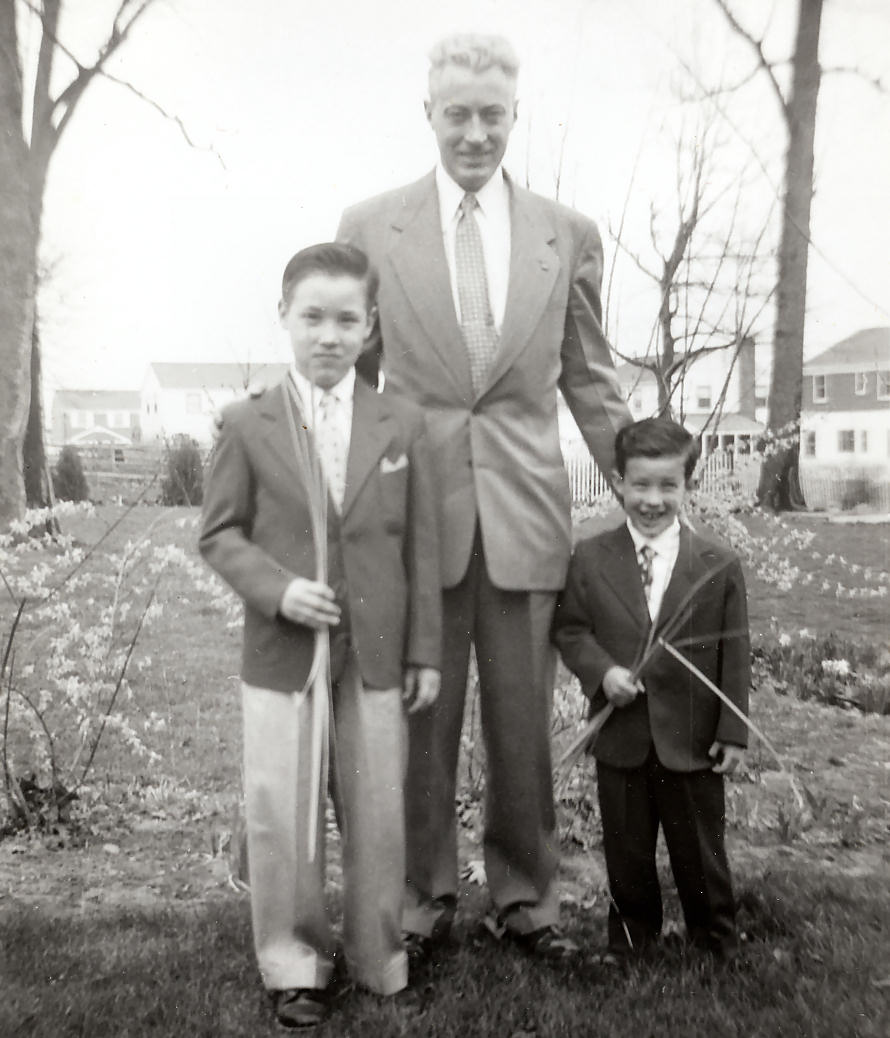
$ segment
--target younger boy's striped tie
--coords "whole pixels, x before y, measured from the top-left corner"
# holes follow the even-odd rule
[[[639,550],[637,555],[642,585],[647,604],[648,606],[653,580],[653,571],[652,566],[655,553],[654,549],[648,544],[644,544]]]

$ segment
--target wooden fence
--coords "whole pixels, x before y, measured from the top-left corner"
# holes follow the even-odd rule
[[[803,463],[799,469],[800,485],[808,508],[819,510],[851,510],[861,506],[871,512],[890,512],[890,471],[886,468],[859,468]]]

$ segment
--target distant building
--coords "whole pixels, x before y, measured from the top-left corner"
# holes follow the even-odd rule
[[[714,350],[693,355],[686,365],[671,400],[672,411],[691,432],[700,433],[704,429],[703,446],[704,454],[726,449],[740,454],[750,452],[765,429],[767,394],[767,377],[758,377],[756,345],[748,341],[738,349]],[[635,420],[651,417],[659,412],[658,384],[653,371],[632,363],[622,363],[616,370],[622,393]],[[561,401],[561,438],[568,445],[581,437]]]
[[[136,391],[59,389],[53,394],[51,425],[49,438],[52,445],[88,445],[99,444],[128,445],[140,442],[141,437],[140,414],[140,394]]]
[[[863,330],[838,343],[804,364],[801,424],[801,460],[810,463],[830,463],[890,469],[890,327]]]
[[[179,363],[155,362],[148,366],[140,395],[140,413],[144,442],[153,443],[183,435],[190,437],[201,445],[208,445],[212,442],[215,417],[226,403],[245,394],[251,386],[271,384],[279,380],[287,368],[287,364],[264,364],[251,367],[236,363]]]

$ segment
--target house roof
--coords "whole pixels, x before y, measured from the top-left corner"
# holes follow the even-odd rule
[[[288,366],[284,363],[271,363],[250,365],[235,363],[195,363],[155,362],[149,365],[162,388],[173,389],[202,389],[210,387],[227,387],[242,390],[262,374],[263,379],[274,378],[284,374]]]
[[[93,411],[140,411],[140,394],[135,391],[111,390],[96,390],[56,389],[54,396],[54,406],[76,410]]]
[[[808,375],[817,374],[842,373],[865,370],[890,369],[890,327],[879,327],[859,331],[819,354],[804,364],[803,373]]]
[[[711,434],[720,433],[724,434],[753,435],[762,434],[766,428],[763,424],[745,415],[737,413],[723,413],[715,424],[712,420],[708,425],[707,432]],[[684,423],[699,432],[703,427],[709,416],[705,414],[687,414],[684,419]]]

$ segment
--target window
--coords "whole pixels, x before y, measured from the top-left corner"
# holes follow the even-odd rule
[[[641,412],[643,404],[642,393],[637,391],[632,394],[631,402],[632,410],[635,412]]]
[[[186,393],[186,410],[188,414],[201,414],[201,397],[200,393]]]
[[[828,394],[827,375],[813,375],[813,402],[826,402],[828,399]]]
[[[804,455],[810,457],[815,457],[816,453],[816,431],[806,431],[804,435]]]
[[[109,428],[108,419],[108,414],[104,412],[96,412],[93,417],[94,421],[94,425],[104,428]]]
[[[877,398],[880,400],[886,400],[890,399],[890,372],[877,372]]]
[[[768,390],[766,385],[759,384],[755,386],[755,396],[754,401],[756,409],[757,408],[767,407]]]
[[[703,409],[707,409],[711,407],[711,390],[710,386],[698,386],[696,389],[696,407]]]
[[[855,451],[855,435],[853,430],[838,430],[838,451],[844,453],[851,453]]]
[[[857,371],[854,375],[854,391],[856,395],[863,395],[867,392],[868,384],[868,380],[867,373]]]
[[[862,453],[868,453],[868,434],[867,430],[861,430],[860,433],[860,448],[859,448]]]

